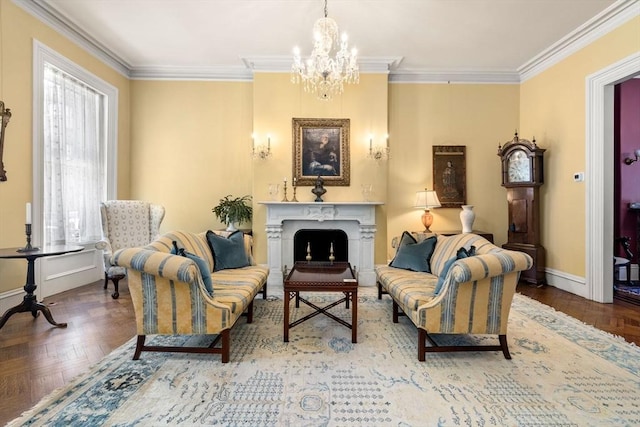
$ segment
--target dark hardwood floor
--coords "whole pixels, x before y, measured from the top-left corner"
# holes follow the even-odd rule
[[[56,321],[69,323],[67,328],[54,328],[40,315],[36,320],[28,313],[20,313],[12,316],[0,331],[0,425],[4,425],[34,405],[43,397],[83,373],[113,350],[126,342],[136,334],[135,322],[126,280],[120,284],[120,297],[117,301],[111,298],[112,284],[106,292],[102,286],[102,281],[47,298],[43,301],[49,306]],[[536,287],[522,284],[517,287],[519,292],[607,332],[624,337],[628,341],[640,345],[640,306],[617,300],[612,304],[599,304],[551,287]]]

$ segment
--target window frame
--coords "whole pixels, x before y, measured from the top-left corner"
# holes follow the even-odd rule
[[[44,198],[43,172],[44,168],[43,152],[44,136],[44,69],[45,63],[49,63],[97,90],[105,97],[106,119],[100,126],[103,130],[106,147],[105,172],[106,170],[107,199],[115,199],[117,192],[117,173],[118,89],[34,38],[33,43],[33,134],[33,174],[32,207],[33,222],[32,237],[35,244],[40,245],[43,241],[43,224],[42,202]],[[94,242],[80,242],[85,244],[96,243]]]

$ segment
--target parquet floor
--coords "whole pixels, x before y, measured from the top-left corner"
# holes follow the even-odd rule
[[[114,349],[125,343],[135,335],[135,321],[126,281],[120,285],[120,298],[114,301],[110,296],[112,285],[108,291],[103,290],[101,281],[44,299],[44,303],[48,304],[56,321],[69,323],[66,329],[52,327],[41,315],[35,321],[29,313],[20,313],[12,316],[0,331],[0,425],[3,425],[34,405],[44,396],[86,371]],[[612,304],[599,304],[551,287],[538,288],[521,283],[518,287],[518,292],[551,306],[584,322],[640,345],[640,306],[617,300]]]

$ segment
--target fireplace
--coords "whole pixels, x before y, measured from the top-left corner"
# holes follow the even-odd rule
[[[282,286],[283,280],[282,272],[286,269],[290,269],[295,259],[295,235],[300,230],[312,230],[323,233],[333,230],[342,231],[346,236],[346,259],[357,272],[359,285],[364,286],[375,286],[374,258],[376,225],[375,218],[376,206],[383,204],[378,202],[258,202],[266,206],[267,211],[266,220],[267,248],[268,265],[270,270],[268,281],[268,285]]]
[[[308,254],[311,256],[311,261],[330,261],[329,257],[331,252],[334,257],[334,261],[349,261],[348,256],[348,239],[347,235],[343,230],[335,229],[330,230],[312,229],[299,229],[294,235],[294,261],[305,261]]]

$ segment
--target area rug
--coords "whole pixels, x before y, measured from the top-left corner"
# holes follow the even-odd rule
[[[143,353],[140,361],[132,361],[134,340],[111,353],[87,374],[49,396],[9,425],[86,426],[387,426],[640,426],[640,348],[582,323],[526,297],[516,294],[510,318],[508,340],[513,360],[505,360],[501,352],[430,353],[424,363],[417,360],[417,329],[404,317],[397,325],[391,322],[391,302],[388,296],[379,301],[372,287],[359,291],[358,344],[351,343],[351,330],[324,316],[317,316],[291,329],[289,343],[283,343],[283,304],[281,299],[255,300],[254,322],[248,325],[242,318],[232,331],[231,362],[222,364],[218,355]],[[178,337],[154,337],[155,343],[208,344],[213,337]],[[308,298],[319,304],[331,302],[332,294],[315,294]],[[348,320],[350,313],[342,306],[331,309],[335,314]],[[293,310],[292,316],[299,317],[309,313],[304,307]],[[474,338],[487,343],[495,338],[484,336]]]

